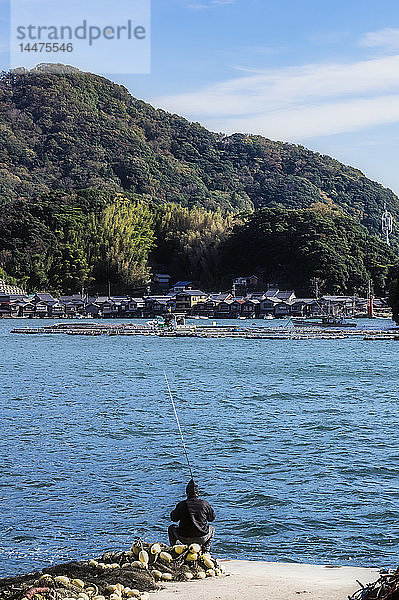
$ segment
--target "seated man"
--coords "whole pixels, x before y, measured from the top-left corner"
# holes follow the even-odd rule
[[[191,478],[186,488],[187,499],[178,503],[176,507],[171,513],[171,521],[179,521],[179,525],[170,525],[168,529],[169,539],[171,546],[175,545],[178,539],[182,543],[188,545],[194,543],[201,545],[204,552],[208,552],[210,549],[215,530],[213,526],[208,524],[208,521],[213,521],[215,517],[214,511],[207,501],[199,498],[198,487]]]

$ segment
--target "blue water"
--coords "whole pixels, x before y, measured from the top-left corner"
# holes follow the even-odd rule
[[[188,477],[171,407],[167,396],[162,371],[167,369],[200,488],[217,513],[214,554],[223,557],[371,566],[398,566],[399,533],[399,403],[398,341],[317,340],[163,339],[145,337],[22,336],[9,333],[16,322],[0,321],[1,401],[0,576],[11,575],[69,559],[96,556],[107,548],[126,548],[136,536],[165,542],[170,510],[183,495]]]

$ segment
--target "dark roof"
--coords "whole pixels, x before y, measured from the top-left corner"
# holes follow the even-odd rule
[[[57,299],[52,296],[51,294],[47,293],[36,293],[34,298],[38,298],[41,302],[49,302],[53,303],[57,302]]]
[[[335,296],[325,295],[327,296],[323,296],[322,299],[323,301],[340,302],[352,302],[353,300],[353,296]]]
[[[278,298],[282,300],[287,300],[291,298],[291,296],[294,296],[295,298],[295,292],[293,291],[279,291],[274,295]]]
[[[60,301],[63,303],[83,303],[84,301],[82,297],[83,296],[76,294],[78,295],[66,296],[62,296],[60,297]]]
[[[266,295],[267,299],[268,298],[275,296],[280,291],[276,288],[271,288],[267,290],[265,295]]]
[[[179,281],[172,286],[175,287],[184,287],[193,283],[193,281]]]
[[[192,296],[192,295],[196,296],[198,295],[202,295],[207,296],[208,294],[200,290],[184,290],[184,291],[177,294],[179,296],[183,294]]]
[[[280,303],[281,301],[281,299],[280,299],[275,296],[270,296],[272,297],[268,297],[260,301],[263,303],[266,302],[270,302],[276,304]]]
[[[218,294],[211,294],[209,298],[209,300],[217,302],[219,301],[220,302],[225,300],[232,295],[229,293],[220,293]]]
[[[311,304],[311,303],[316,301],[316,299],[314,298],[295,298],[294,300],[293,298],[292,304],[302,303],[307,304]]]

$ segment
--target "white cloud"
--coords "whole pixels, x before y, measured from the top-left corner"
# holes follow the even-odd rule
[[[395,51],[399,50],[399,28],[387,28],[373,32],[369,32],[364,35],[359,42],[359,45],[365,47],[376,47],[384,49],[388,51]]]
[[[312,64],[253,73],[207,86],[195,92],[155,98],[151,102],[170,111],[181,113],[193,119],[203,121],[214,129],[228,132],[239,131],[258,133],[278,138],[295,139],[355,130],[372,125],[399,120],[399,55],[385,57],[345,64]]]
[[[205,124],[215,131],[222,131],[229,134],[236,132],[254,133],[271,138],[295,142],[314,137],[355,131],[375,125],[393,123],[399,121],[399,95],[383,96],[367,99],[359,99],[315,105],[300,106],[237,118],[207,119]]]
[[[235,4],[236,0],[208,0],[208,2],[207,3],[203,2],[192,3],[188,5],[188,8],[192,10],[201,10],[208,9],[212,8],[216,6],[226,6],[230,5]]]

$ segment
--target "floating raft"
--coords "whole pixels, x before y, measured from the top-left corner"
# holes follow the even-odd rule
[[[305,330],[299,330],[293,327],[282,326],[277,328],[263,327],[209,326],[179,326],[174,329],[167,329],[138,324],[126,323],[111,324],[107,323],[83,323],[75,324],[66,322],[40,327],[15,328],[10,333],[33,335],[53,335],[57,334],[87,336],[151,336],[167,338],[181,337],[218,339],[223,338],[252,339],[297,340],[304,340],[319,339],[332,340],[354,338],[362,339],[368,341],[388,341],[399,340],[399,333],[398,329],[386,330],[371,330],[330,328],[326,330],[318,327],[310,327]]]

